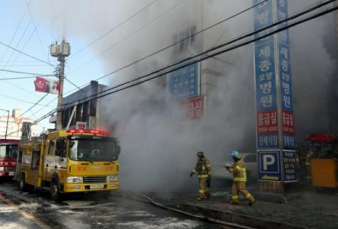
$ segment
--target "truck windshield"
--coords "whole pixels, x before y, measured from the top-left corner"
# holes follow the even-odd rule
[[[71,140],[70,143],[69,157],[71,160],[80,161],[114,161],[118,159],[117,145],[116,142],[112,141],[98,140],[92,139],[94,140],[84,139],[80,139],[78,140]]]
[[[5,158],[17,158],[18,146],[19,145],[0,145],[0,157]]]

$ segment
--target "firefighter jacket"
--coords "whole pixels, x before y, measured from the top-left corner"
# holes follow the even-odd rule
[[[229,172],[234,174],[233,175],[234,179],[232,180],[235,182],[246,182],[247,180],[245,164],[242,160],[237,160],[239,161],[235,162],[233,166],[229,168]]]
[[[205,158],[204,157],[201,161],[197,161],[195,168],[191,171],[191,174],[195,174],[196,173],[198,174],[198,178],[202,179],[203,178],[211,179],[211,174],[212,176],[211,170],[211,166],[209,161]]]

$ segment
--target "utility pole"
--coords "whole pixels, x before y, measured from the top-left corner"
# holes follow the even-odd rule
[[[10,111],[9,110],[1,109],[0,110],[8,112],[7,113],[7,121],[6,126],[5,139],[7,139],[8,126],[9,122],[9,115]]]
[[[59,75],[58,73],[59,83],[59,90],[57,108],[57,115],[56,130],[61,130],[62,128],[62,112],[61,112],[63,96],[64,81],[64,77],[65,57],[66,57],[70,55],[70,47],[69,43],[63,40],[61,44],[59,46],[56,41],[56,43],[51,45],[50,50],[50,54],[54,57],[58,57],[58,61],[60,62]]]
[[[63,96],[64,75],[65,56],[59,56],[58,60],[60,63],[59,80],[59,92],[58,96],[57,113],[57,123],[56,128],[57,130],[61,130],[62,128],[62,112],[61,112]]]

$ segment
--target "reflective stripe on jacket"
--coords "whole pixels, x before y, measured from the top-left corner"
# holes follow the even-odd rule
[[[233,167],[232,166],[229,170],[230,173],[233,173],[233,177],[234,177],[233,181],[236,182],[246,182],[247,180],[245,164],[242,160],[240,160],[236,162]]]
[[[198,173],[198,178],[206,178],[211,179],[211,175],[212,175],[211,171],[211,167],[210,162],[206,159],[202,160],[204,161],[199,161],[196,165],[196,166],[192,171],[193,174]]]

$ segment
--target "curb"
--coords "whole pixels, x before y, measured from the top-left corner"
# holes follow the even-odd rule
[[[197,214],[201,214],[214,219],[233,224],[237,224],[245,226],[263,229],[272,229],[270,228],[279,229],[308,229],[308,227],[301,226],[295,225],[274,221],[270,221],[263,219],[254,217],[250,217],[242,214],[235,213],[228,211],[219,211],[188,204],[183,204],[176,207],[179,209]]]

